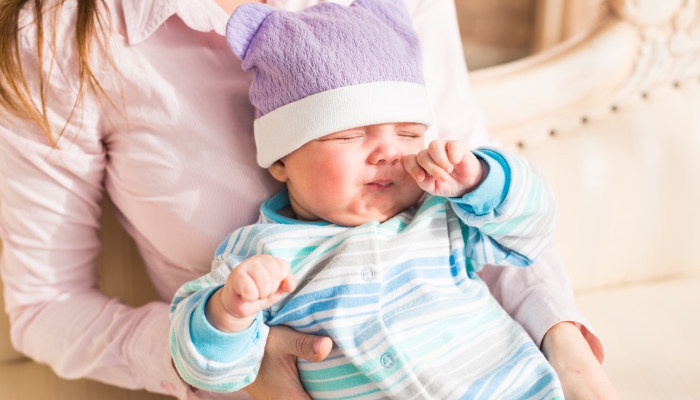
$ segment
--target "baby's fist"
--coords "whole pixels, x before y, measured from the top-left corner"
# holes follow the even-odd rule
[[[247,259],[234,268],[229,275],[223,287],[217,290],[206,302],[205,313],[207,319],[215,329],[225,332],[240,332],[249,327],[258,312],[270,306],[280,300],[284,293],[292,292],[296,286],[296,282],[291,272],[289,264],[281,259],[266,255],[257,255]]]
[[[459,141],[434,140],[429,144],[428,148],[415,155],[408,155],[404,160],[404,167],[412,176],[423,190],[434,195],[445,197],[460,197],[476,188],[483,180],[488,172],[488,166],[485,162],[481,161]]]

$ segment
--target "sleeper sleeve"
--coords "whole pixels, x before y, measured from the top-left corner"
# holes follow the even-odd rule
[[[264,322],[263,313],[259,313],[248,329],[235,333],[227,333],[219,331],[208,322],[205,313],[206,302],[212,294],[222,287],[231,271],[241,260],[237,261],[232,257],[214,269],[211,273],[183,285],[177,292],[171,304],[170,314],[172,319],[170,341],[171,352],[175,366],[183,380],[195,387],[213,392],[231,392],[239,390],[252,382],[257,375],[262,359],[269,328]]]
[[[555,230],[558,217],[557,207],[551,190],[544,179],[534,167],[522,157],[491,149],[483,149],[474,153],[489,163],[489,174],[477,189],[459,198],[450,198],[452,208],[462,222],[467,257],[478,272],[484,264],[522,267],[531,265],[539,254],[550,242]]]

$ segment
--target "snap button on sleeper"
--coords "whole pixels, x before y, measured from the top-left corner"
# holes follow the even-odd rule
[[[365,281],[369,281],[373,280],[375,276],[375,272],[372,268],[368,267],[365,267],[361,272],[361,278]]]
[[[380,363],[386,368],[392,367],[394,363],[394,359],[392,355],[388,353],[386,353],[382,355],[380,359]]]

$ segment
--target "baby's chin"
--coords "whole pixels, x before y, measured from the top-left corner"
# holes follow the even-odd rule
[[[415,203],[415,202],[408,204],[404,204],[398,203],[394,204],[389,208],[384,210],[371,208],[353,211],[339,210],[328,215],[324,218],[325,220],[338,225],[355,227],[356,226],[360,226],[370,222],[375,221],[382,223],[394,217]]]
[[[404,186],[397,187],[398,190],[382,191],[368,195],[365,192],[355,197],[350,201],[336,203],[333,205],[327,204],[327,208],[323,209],[314,209],[310,211],[321,219],[339,225],[353,227],[363,225],[370,222],[375,221],[382,223],[392,218],[417,203],[423,196],[426,193],[417,186]]]
[[[331,217],[327,219],[330,222],[338,225],[354,227],[363,225],[370,222],[375,221],[382,223],[388,220],[394,216],[378,215],[374,216],[370,215],[364,215],[348,214],[346,215],[340,215]]]

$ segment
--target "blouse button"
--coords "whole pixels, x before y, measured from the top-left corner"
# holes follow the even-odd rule
[[[368,282],[374,279],[375,275],[375,271],[371,268],[367,267],[361,270],[361,277],[364,281],[368,281]]]
[[[380,363],[386,368],[392,367],[394,363],[394,359],[392,355],[388,353],[386,353],[382,355],[380,359]]]

